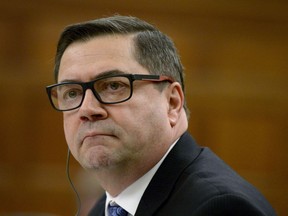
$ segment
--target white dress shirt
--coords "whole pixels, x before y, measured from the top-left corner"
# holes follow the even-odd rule
[[[107,191],[106,194],[107,198],[106,199],[105,215],[108,216],[108,210],[107,212],[108,205],[110,202],[113,206],[113,204],[116,203],[128,212],[128,216],[134,216],[143,194],[154,175],[168,154],[177,142],[178,138],[170,147],[165,154],[157,164],[144,175],[132,184],[129,186],[116,197],[112,197]]]

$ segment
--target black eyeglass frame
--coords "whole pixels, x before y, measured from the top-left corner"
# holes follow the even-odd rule
[[[116,104],[124,102],[128,100],[132,97],[133,93],[133,82],[137,80],[143,81],[160,82],[168,81],[169,83],[173,83],[174,79],[171,77],[163,75],[142,74],[119,74],[115,75],[103,76],[88,82],[64,82],[50,85],[46,87],[46,91],[48,95],[49,100],[53,108],[58,111],[68,111],[76,109],[80,107],[81,107],[85,97],[86,90],[90,89],[91,90],[98,101],[103,104]],[[99,80],[108,78],[112,78],[115,77],[125,77],[129,79],[130,85],[130,95],[126,98],[120,101],[114,102],[104,102],[96,91],[94,87],[94,83]],[[63,85],[67,85],[65,84],[77,84],[81,86],[83,90],[83,96],[81,101],[78,106],[68,109],[60,109],[55,106],[52,99],[51,95],[51,91],[54,87]]]

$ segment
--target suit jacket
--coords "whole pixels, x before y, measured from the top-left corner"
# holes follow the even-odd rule
[[[234,216],[272,216],[276,215],[273,209],[267,201],[258,190],[242,178],[218,157],[208,148],[203,148],[197,145],[187,131],[181,137],[177,143],[167,156],[150,182],[142,197],[136,212],[135,216],[227,216],[225,215]],[[104,216],[105,208],[105,194],[91,211],[89,216]]]

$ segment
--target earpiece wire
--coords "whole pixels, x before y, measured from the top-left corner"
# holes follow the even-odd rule
[[[79,216],[80,215],[81,207],[81,199],[78,192],[77,191],[74,185],[70,176],[70,158],[71,152],[70,154],[70,149],[68,148],[67,156],[66,167],[66,174],[71,187],[74,193],[75,193],[77,206],[77,211],[75,215],[75,216]]]

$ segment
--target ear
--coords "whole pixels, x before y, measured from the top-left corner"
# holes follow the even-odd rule
[[[168,105],[169,107],[168,112],[168,116],[171,127],[174,127],[176,124],[181,114],[182,108],[183,110],[184,100],[184,94],[182,90],[181,85],[177,82],[171,83],[168,89],[168,95],[167,93],[168,99]]]

